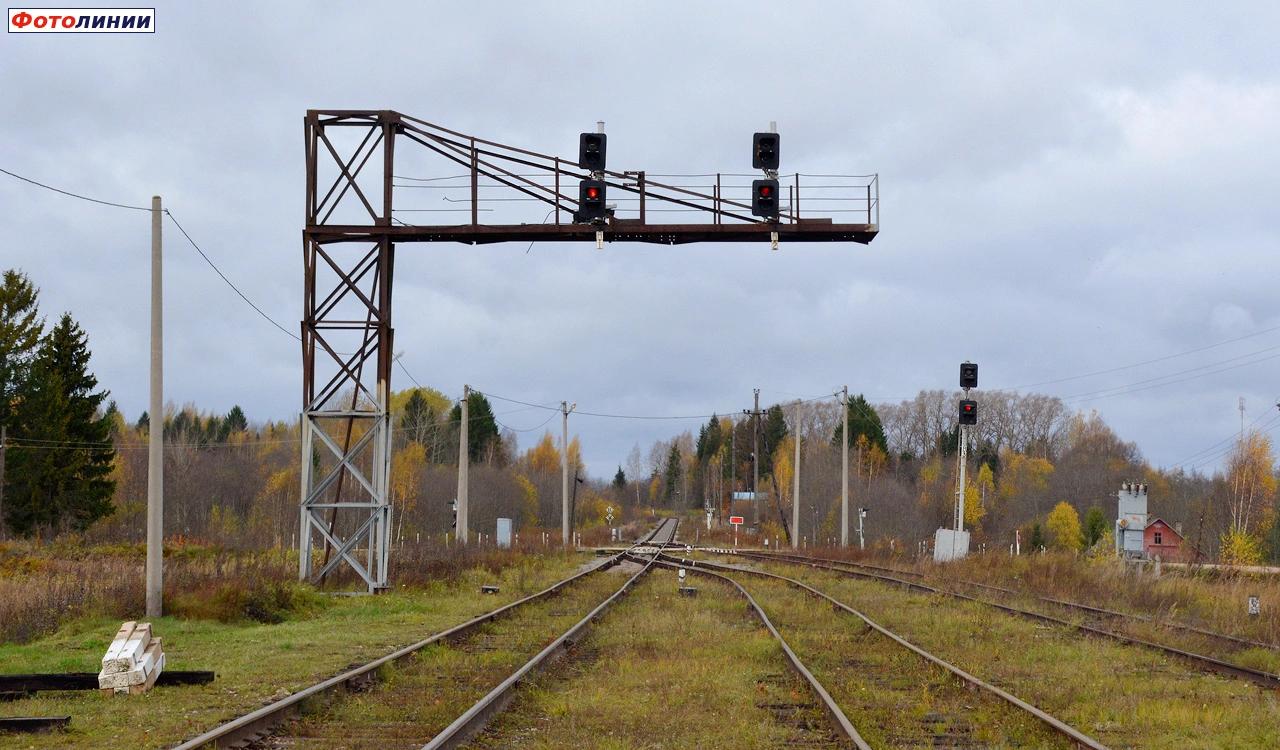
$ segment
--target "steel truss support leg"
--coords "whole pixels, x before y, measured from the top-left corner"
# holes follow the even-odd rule
[[[301,416],[302,447],[299,578],[317,582],[345,563],[373,591],[387,586],[391,515],[389,492],[392,429],[389,414],[392,329],[390,324],[393,247],[386,237],[359,243],[324,244],[310,237],[304,241],[305,279],[305,316],[302,324],[304,364],[304,409]],[[318,538],[323,554],[313,547]]]

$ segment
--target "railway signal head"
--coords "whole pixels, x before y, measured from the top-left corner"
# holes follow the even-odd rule
[[[593,172],[605,170],[607,138],[604,133],[580,133],[580,142],[578,166]]]
[[[775,179],[759,179],[752,182],[752,206],[751,210],[753,215],[769,218],[775,218],[779,216],[778,201],[779,182]]]
[[[780,134],[767,132],[763,133],[758,132],[753,135],[753,157],[752,166],[757,169],[778,170],[780,162]]]
[[[977,402],[973,400],[960,400],[959,407],[959,424],[966,425],[972,425],[976,424],[977,418]]]
[[[588,179],[580,181],[579,192],[579,210],[577,214],[578,220],[582,222],[589,222],[606,219],[605,201],[606,185],[605,181]]]
[[[962,389],[977,388],[978,365],[974,363],[965,362],[960,365],[960,386]]]

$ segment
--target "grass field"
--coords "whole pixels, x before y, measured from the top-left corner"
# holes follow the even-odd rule
[[[1041,708],[1112,747],[1193,748],[1256,748],[1280,746],[1280,695],[1247,682],[1200,671],[1177,659],[1150,650],[1080,635],[1060,627],[1050,627],[979,605],[941,596],[912,593],[895,586],[781,563],[759,564],[760,568],[802,580],[855,608],[914,643]]]
[[[419,748],[524,663],[618,589],[633,572],[620,566],[581,579],[553,596],[525,606],[451,644],[432,644],[412,659],[385,671],[385,682],[282,726],[272,748],[305,747],[339,747],[348,749]]]
[[[218,679],[208,686],[158,688],[143,696],[106,698],[95,692],[42,693],[33,698],[0,704],[0,716],[72,715],[71,728],[68,732],[0,738],[0,747],[47,748],[149,748],[166,746],[194,735],[240,713],[341,671],[540,589],[572,573],[586,558],[577,555],[529,556],[495,574],[482,568],[462,572],[452,584],[400,590],[380,596],[326,598],[322,608],[278,624],[162,618],[154,623],[154,632],[163,638],[169,669],[213,669]],[[75,619],[53,634],[22,645],[0,645],[0,673],[95,671],[120,621],[113,617]],[[481,583],[498,583],[502,593],[485,597],[477,591]]]

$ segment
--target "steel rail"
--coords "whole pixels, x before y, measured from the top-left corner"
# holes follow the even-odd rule
[[[642,569],[634,574],[616,591],[510,675],[423,746],[421,750],[444,750],[461,747],[482,730],[489,720],[506,708],[514,698],[515,691],[521,682],[531,673],[542,668],[554,658],[560,655],[576,642],[576,637],[583,631],[610,606],[627,593],[636,582],[649,572],[660,553],[649,558]],[[664,529],[672,519],[665,519],[654,532]],[[621,553],[631,559],[637,559],[628,553]]]
[[[858,617],[869,627],[907,649],[958,677],[965,682],[1000,698],[1019,709],[1026,711],[1058,733],[1072,741],[1078,747],[1093,750],[1108,750],[1107,746],[1039,708],[996,686],[989,683],[917,646],[875,622],[859,611],[823,592],[798,580],[763,571],[699,561],[694,568],[704,566],[732,572],[758,576],[783,581],[812,595],[825,600],[841,610]]]
[[[820,682],[804,664],[771,621],[761,606],[743,586],[728,576],[719,574],[705,568],[706,563],[700,565],[682,565],[674,562],[672,558],[664,553],[660,553],[654,557],[659,566],[672,569],[687,569],[697,574],[719,579],[733,586],[746,599],[749,607],[779,644],[788,662],[794,671],[801,676],[820,700],[835,729],[852,742],[860,750],[871,750],[838,704]],[[622,553],[630,557],[634,557],[629,553]]]
[[[253,739],[292,714],[305,700],[345,687],[367,683],[373,679],[377,670],[385,665],[400,661],[430,645],[461,636],[522,606],[551,596],[568,586],[591,574],[605,570],[619,563],[626,556],[623,551],[589,569],[565,578],[538,592],[514,601],[359,666],[324,680],[217,726],[175,746],[170,750],[198,750],[202,748],[218,748],[233,747]]]
[[[1127,644],[1141,646],[1175,656],[1212,671],[1246,679],[1267,688],[1280,688],[1280,675],[1232,663],[1217,658],[1083,623],[1077,623],[1057,617],[949,590],[936,588],[920,582],[906,580],[883,574],[837,567],[806,560],[800,560],[791,563],[839,573],[893,583],[927,593],[943,595],[991,607],[1026,618],[1074,629],[1083,633],[1099,636]],[[771,553],[739,552],[738,555],[757,560],[787,560],[776,557]]]
[[[1023,592],[995,585],[955,578],[955,583],[1011,596],[1031,596],[1038,600],[1066,608],[1119,619],[1128,619],[1194,633],[1248,647],[1277,650],[1277,645],[1210,630],[1189,624],[1132,613],[1127,613],[1072,601],[1039,595],[1034,592]],[[816,560],[835,565],[879,571],[928,581],[928,576],[920,572],[860,562],[813,556],[798,555],[790,553],[751,551],[752,554],[805,563]]]

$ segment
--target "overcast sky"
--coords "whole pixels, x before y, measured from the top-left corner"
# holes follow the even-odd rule
[[[1070,3],[278,3],[164,3],[153,35],[6,35],[0,42],[0,167],[95,197],[143,206],[156,193],[243,292],[292,332],[302,313],[303,115],[307,108],[386,108],[536,151],[574,157],[577,133],[607,121],[610,169],[686,172],[748,172],[750,133],[778,121],[785,171],[881,174],[881,235],[863,245],[610,245],[403,246],[397,254],[394,323],[401,360],[419,381],[456,396],[464,384],[535,403],[575,402],[588,411],[655,415],[723,413],[748,407],[755,386],[765,404],[826,393],[844,384],[874,400],[908,398],[921,389],[954,387],[961,359],[980,362],[983,389],[1027,385],[1173,355],[1280,326],[1280,255],[1274,222],[1280,199],[1280,72],[1276,4]],[[132,420],[147,406],[149,216],[61,197],[0,175],[0,266],[23,268],[39,287],[46,315],[69,311],[89,332],[94,370]],[[253,419],[294,419],[300,406],[300,347],[246,306],[166,225],[166,398],[220,413],[239,403]],[[1275,410],[1278,330],[1145,366],[1033,388],[1064,397],[1137,383],[1118,395],[1068,404],[1097,411],[1155,465],[1178,463],[1239,429],[1238,396],[1246,397],[1246,419],[1270,427]],[[591,473],[608,476],[632,447],[698,424],[574,417]],[[514,429],[534,428],[551,414],[494,402],[501,421]],[[1143,382],[1192,369],[1171,385]],[[523,448],[540,432],[520,433]]]

